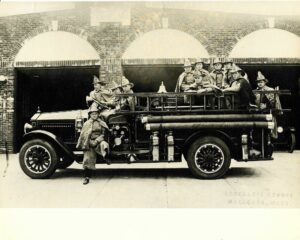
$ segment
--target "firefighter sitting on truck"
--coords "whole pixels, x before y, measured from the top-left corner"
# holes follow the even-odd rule
[[[232,75],[234,80],[228,88],[223,89],[223,92],[233,92],[237,93],[237,96],[235,96],[235,107],[242,109],[248,109],[250,106],[250,104],[254,104],[255,100],[255,97],[250,84],[246,79],[242,77],[241,72],[242,74],[242,71],[239,67],[235,66],[229,71]]]
[[[225,73],[222,68],[223,66],[223,65],[220,59],[218,58],[214,58],[212,63],[213,68],[210,73],[210,75],[214,82],[216,82],[217,73],[218,74],[222,74],[224,79]]]
[[[274,94],[270,93],[271,94],[263,94],[256,92],[255,95],[256,99],[255,100],[256,105],[261,109],[266,109],[275,108],[275,106],[277,101],[279,104],[279,99],[275,99],[275,98]],[[270,87],[267,86],[268,81],[263,74],[259,71],[258,72],[257,78],[256,80],[257,86],[256,90],[265,91],[273,91],[274,89]]]
[[[231,58],[225,58],[223,64],[223,71],[225,74],[225,81],[229,86],[233,80],[234,82],[234,80],[231,73],[230,74],[230,70],[234,67],[238,67],[233,61]],[[241,69],[241,74],[243,78],[244,78],[249,82],[248,76],[246,72],[242,70]]]
[[[198,88],[198,86],[196,82],[192,72],[187,72],[180,86],[180,91],[183,92],[196,92]],[[190,103],[190,99],[193,105],[194,103],[194,99],[192,97],[184,95],[184,103]]]
[[[89,96],[86,97],[86,101],[88,106],[90,107],[92,105],[96,106],[100,111],[100,116],[105,119],[115,111],[111,108],[115,108],[116,104],[114,100],[114,94],[111,90],[107,88],[107,84],[108,82],[104,80],[100,80],[98,77],[94,76],[93,82],[94,88],[94,90],[90,92]]]
[[[211,86],[213,83],[213,82],[209,73],[207,70],[203,69],[204,65],[204,61],[202,59],[198,58],[195,63],[195,67],[193,73],[195,80],[198,86],[198,91],[199,93],[204,92],[209,92],[213,91],[213,90]]]
[[[188,59],[186,59],[184,63],[183,69],[184,67],[184,72],[182,72],[178,78],[175,89],[175,92],[180,92],[181,90],[181,85],[187,73],[192,72],[192,65]]]
[[[114,100],[116,103],[116,110],[133,110],[134,108],[135,101],[133,96],[125,96],[119,97],[121,96],[115,96]],[[116,84],[115,85],[112,89],[115,94],[123,93],[124,94],[130,94],[134,93],[132,89],[134,85],[133,83],[129,82],[129,81],[126,77],[122,76],[121,84],[120,85]]]
[[[195,80],[194,76],[192,72],[187,72],[181,84],[180,89],[183,92],[188,92],[192,91],[196,92],[198,89],[198,85]]]

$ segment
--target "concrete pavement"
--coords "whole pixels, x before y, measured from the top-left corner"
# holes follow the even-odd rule
[[[185,162],[181,163],[171,163],[135,164],[128,165],[124,164],[105,166],[107,165],[99,165],[90,184],[82,186],[82,172],[80,164],[74,163],[69,169],[56,171],[51,179],[39,180],[32,180],[24,174],[19,166],[17,153],[10,155],[9,166],[5,177],[2,176],[6,164],[5,155],[0,155],[0,207],[47,207],[61,207],[65,208],[72,207],[95,207],[99,208],[112,207],[124,207],[128,208],[135,207],[175,208],[190,207],[229,208],[233,207],[244,208],[260,207],[265,208],[271,207],[280,208],[300,207],[300,150],[292,154],[286,153],[274,153],[275,161],[239,163],[232,160],[231,168],[225,178],[216,180],[200,180],[193,178]]]

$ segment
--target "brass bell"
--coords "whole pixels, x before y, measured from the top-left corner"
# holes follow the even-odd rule
[[[163,82],[164,81],[162,81],[158,91],[158,93],[167,93],[165,86]]]

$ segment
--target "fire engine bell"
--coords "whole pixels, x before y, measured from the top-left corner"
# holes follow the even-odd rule
[[[163,82],[164,81],[162,81],[158,91],[158,93],[167,93],[165,86]]]

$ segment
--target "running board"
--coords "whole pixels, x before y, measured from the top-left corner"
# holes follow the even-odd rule
[[[242,162],[247,162],[262,161],[271,161],[275,159],[271,157],[272,158],[263,158],[249,159],[248,159],[245,160],[241,159],[235,161]]]

